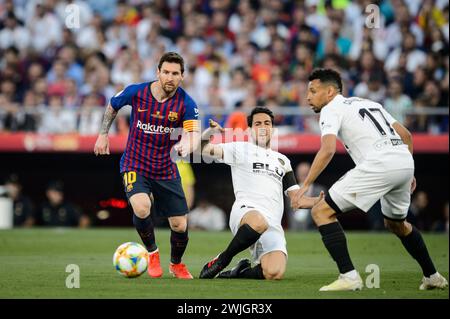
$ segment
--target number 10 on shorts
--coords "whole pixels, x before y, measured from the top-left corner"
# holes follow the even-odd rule
[[[133,189],[133,183],[136,182],[136,172],[132,171],[128,172],[125,172],[123,176],[124,182],[125,188],[126,186],[126,191],[129,192]]]

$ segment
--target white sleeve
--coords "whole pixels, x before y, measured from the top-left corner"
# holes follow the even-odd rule
[[[228,142],[230,143],[224,143],[218,144],[216,145],[221,147],[223,151],[223,159],[218,159],[218,162],[227,164],[228,165],[232,165],[236,163],[237,161],[237,143],[233,142]]]
[[[381,106],[381,111],[386,120],[389,124],[390,125],[391,125],[396,122],[398,121],[390,115],[392,114],[390,114],[382,107]]]
[[[342,118],[342,114],[336,110],[334,105],[330,105],[328,106],[323,108],[321,112],[320,119],[320,123],[321,135],[323,136],[328,134],[332,134],[337,136],[340,128],[341,126]]]
[[[285,165],[284,166],[286,173],[290,171],[293,171],[290,160],[285,156],[283,156],[283,160],[285,161]]]

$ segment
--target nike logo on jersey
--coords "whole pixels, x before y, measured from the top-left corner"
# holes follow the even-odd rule
[[[137,111],[139,112],[143,112],[149,110],[147,109],[142,109],[138,108]]]

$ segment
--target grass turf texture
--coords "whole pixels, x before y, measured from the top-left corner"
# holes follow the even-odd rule
[[[168,271],[170,251],[169,238],[171,232],[157,228],[156,233],[164,275],[159,279],[152,279],[146,274],[132,280],[121,276],[112,267],[112,257],[115,250],[121,243],[129,241],[141,242],[133,229],[97,229],[83,230],[61,229],[39,229],[21,230],[0,230],[0,298],[184,298],[243,298],[247,299],[266,298],[280,299],[327,298],[449,298],[449,290],[418,291],[422,275],[419,267],[404,249],[396,237],[387,233],[370,233],[348,232],[347,237],[353,262],[365,280],[369,274],[364,272],[367,264],[377,264],[380,269],[380,289],[365,289],[359,292],[340,292],[326,293],[317,291],[321,286],[329,283],[337,278],[337,270],[323,245],[318,232],[298,233],[287,233],[289,258],[285,278],[280,281],[242,280],[181,280],[172,278]],[[225,248],[231,238],[231,232],[218,233],[191,231],[189,244],[184,260],[196,279],[202,266],[219,252]],[[448,234],[424,234],[425,239],[432,257],[440,273],[448,278]],[[66,289],[67,264],[77,264],[80,268],[80,289]],[[250,257],[247,251],[235,257],[230,267],[243,257]]]

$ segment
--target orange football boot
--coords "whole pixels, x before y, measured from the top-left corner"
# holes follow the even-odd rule
[[[163,272],[162,267],[161,269],[160,258],[159,249],[158,249],[150,253],[149,252],[148,263],[148,273],[150,277],[154,278],[158,278],[162,276]]]
[[[175,277],[181,279],[193,279],[193,277],[187,268],[185,264],[181,263],[177,264],[170,263],[169,268],[169,272]]]

